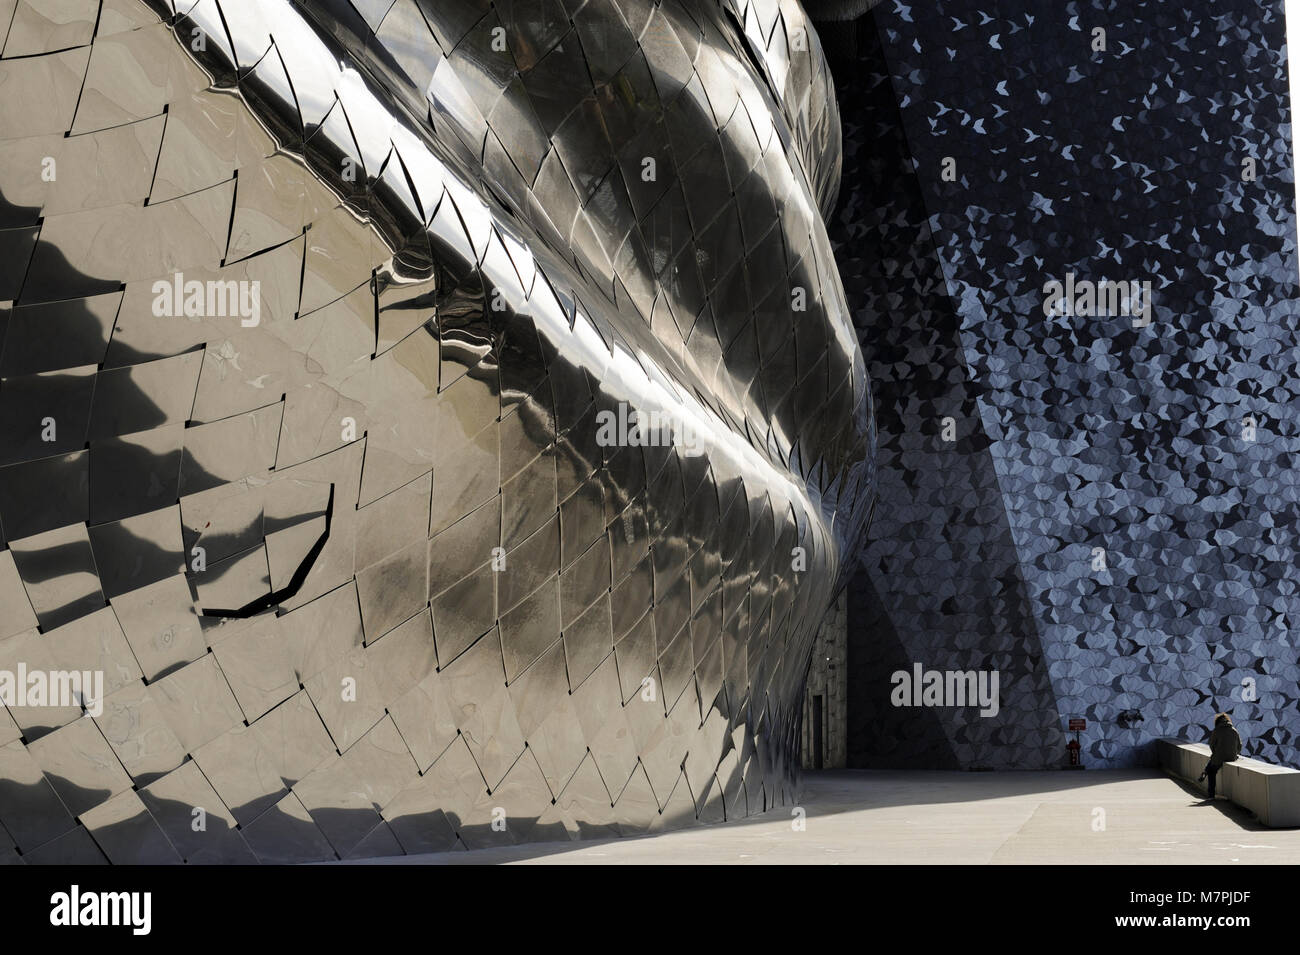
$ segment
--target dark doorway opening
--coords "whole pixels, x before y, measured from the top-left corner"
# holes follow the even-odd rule
[[[819,770],[823,768],[823,754],[824,750],[823,739],[823,697],[816,694],[813,698],[813,734],[812,744],[814,752],[813,757],[813,767]]]

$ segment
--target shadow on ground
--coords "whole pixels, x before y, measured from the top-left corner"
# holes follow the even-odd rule
[[[1243,832],[1272,831],[1258,823],[1250,812],[1224,799],[1208,802],[1196,787],[1168,777],[1156,770],[1136,770],[976,773],[937,771],[830,770],[805,773],[802,794],[795,807],[780,807],[759,815],[707,827],[694,827],[697,833],[729,831],[763,825],[769,833],[801,808],[808,819],[825,819],[848,813],[896,808],[979,803],[997,800],[1021,799],[1032,805],[1037,798],[1131,783],[1150,784],[1164,781],[1197,798],[1189,806],[1216,810]],[[362,864],[492,864],[543,859],[575,851],[589,852],[592,862],[603,861],[599,848],[624,846],[658,838],[655,834],[628,838],[540,843],[357,861]],[[635,857],[618,852],[621,861],[636,861]]]

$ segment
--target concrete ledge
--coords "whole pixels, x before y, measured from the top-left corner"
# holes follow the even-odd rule
[[[1217,793],[1254,813],[1262,824],[1274,828],[1300,827],[1300,771],[1249,758],[1241,757],[1224,765],[1217,778]],[[1181,778],[1204,790],[1206,784],[1195,782],[1210,760],[1210,747],[1204,743],[1190,743],[1164,737],[1156,742],[1160,766],[1171,774]]]

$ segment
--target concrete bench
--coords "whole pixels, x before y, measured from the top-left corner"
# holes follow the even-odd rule
[[[1276,828],[1300,827],[1300,771],[1240,756],[1236,761],[1225,764],[1218,774],[1216,788],[1219,794],[1254,813],[1263,825]],[[1156,742],[1160,766],[1171,774],[1205,789],[1205,783],[1196,783],[1197,778],[1209,763],[1210,749],[1206,743],[1190,743],[1164,737]]]

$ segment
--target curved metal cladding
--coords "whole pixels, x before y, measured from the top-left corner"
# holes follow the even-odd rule
[[[2,465],[0,469],[0,672],[102,674],[102,692],[36,701],[26,680],[0,714],[0,854],[30,861],[302,861],[643,831],[758,812],[791,799],[799,703],[813,635],[873,496],[874,438],[866,377],[819,212],[833,201],[839,174],[838,119],[817,40],[794,2],[367,0],[154,3],[19,1],[0,58],[0,268]]]

